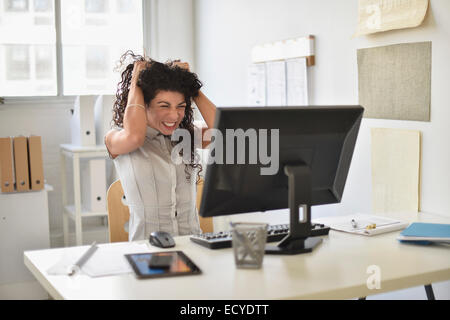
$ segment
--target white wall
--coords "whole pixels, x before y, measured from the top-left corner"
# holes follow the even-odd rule
[[[450,0],[432,0],[423,24],[417,28],[392,31],[352,39],[357,23],[358,0],[196,0],[194,4],[195,10],[195,43],[196,71],[205,85],[203,90],[217,106],[244,106],[247,102],[247,69],[251,61],[251,49],[254,45],[312,34],[316,36],[316,65],[309,68],[310,104],[323,105],[358,104],[358,87],[356,49],[408,42],[432,41],[432,69],[431,122],[422,122],[369,119],[363,120],[343,198],[341,204],[313,208],[313,217],[361,212],[371,213],[371,167],[370,128],[377,127],[414,129],[422,131],[421,210],[450,216],[450,130],[447,124],[450,117],[450,92],[448,88],[450,73]],[[448,300],[450,287],[447,282],[443,287]],[[425,290],[418,290],[422,296],[412,295],[417,298],[423,298]]]
[[[450,117],[450,91],[448,87],[450,72],[450,2],[446,0],[431,0],[431,5],[423,24],[417,28],[391,31],[364,37],[352,38],[357,22],[357,0],[243,0],[199,0],[195,2],[196,71],[205,85],[204,92],[219,106],[241,106],[247,104],[247,68],[251,61],[251,49],[253,45],[311,34],[316,36],[316,65],[309,68],[310,94],[310,104],[320,105],[358,104],[358,88],[356,50],[360,48],[379,46],[408,42],[432,41],[432,69],[431,122],[425,122],[367,119],[363,120],[342,203],[314,209],[315,215],[371,212],[370,127],[404,128],[420,130],[423,134],[421,189],[421,210],[450,216],[450,144],[446,141],[450,136],[450,127],[446,125]]]
[[[189,62],[192,68],[194,61],[194,38],[193,31],[194,27],[193,14],[193,4],[192,0],[152,0],[153,5],[151,15],[153,29],[150,32],[154,39],[148,39],[152,46],[151,57],[162,62],[169,60],[178,59]]]

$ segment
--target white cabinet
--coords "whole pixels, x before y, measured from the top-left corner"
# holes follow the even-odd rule
[[[75,229],[76,245],[79,246],[83,244],[82,237],[82,219],[86,217],[107,217],[106,202],[106,181],[105,172],[95,172],[99,170],[105,170],[105,165],[101,166],[101,162],[105,163],[107,156],[107,151],[105,145],[89,146],[83,146],[68,144],[62,144],[60,147],[60,152],[62,188],[63,212],[63,220],[64,242],[65,246],[69,246],[69,218],[73,219],[75,223]],[[73,174],[73,204],[68,203],[67,183],[66,174],[66,161],[68,157],[72,160]],[[88,168],[88,172],[90,176],[88,185],[83,184],[84,190],[82,190],[81,177],[82,172],[85,173],[85,170],[81,170],[80,159],[91,159],[95,160]],[[82,203],[83,195],[82,191],[90,194],[84,198],[84,203]]]
[[[23,287],[29,296],[28,287],[35,288],[35,279],[25,266],[24,263],[23,252],[31,250],[46,249],[50,248],[49,222],[48,199],[48,191],[52,190],[52,186],[46,185],[44,189],[39,191],[20,192],[10,193],[0,193],[0,298],[15,299],[14,292],[17,286]],[[40,296],[38,291],[36,297],[36,290],[32,298],[47,298],[46,292],[42,288]]]

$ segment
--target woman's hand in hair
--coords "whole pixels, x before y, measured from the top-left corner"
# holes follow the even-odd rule
[[[190,72],[190,68],[189,63],[180,61],[181,60],[176,60],[173,62],[175,67],[176,66],[177,66],[181,68],[182,69],[186,70]]]
[[[141,71],[149,67],[149,63],[146,61],[136,61],[134,64],[132,74],[132,78],[131,83],[132,85],[136,85],[139,79],[139,74],[140,76]]]

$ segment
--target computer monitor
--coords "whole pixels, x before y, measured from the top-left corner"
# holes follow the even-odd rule
[[[215,132],[211,142],[199,214],[203,217],[208,217],[290,208],[290,224],[289,233],[277,246],[266,249],[266,253],[281,254],[293,254],[309,252],[323,240],[317,237],[309,237],[311,230],[311,206],[336,203],[341,201],[363,113],[362,106],[306,106],[304,107],[239,107],[217,108],[215,119]],[[257,158],[255,162],[255,151]]]

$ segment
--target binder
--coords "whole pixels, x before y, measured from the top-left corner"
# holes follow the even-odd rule
[[[32,191],[40,190],[44,188],[44,177],[43,168],[42,149],[41,136],[30,136],[28,139],[29,164],[30,180],[30,186]]]
[[[106,180],[106,159],[89,159],[80,163],[80,172],[81,180],[80,178],[81,190],[81,200],[83,205],[83,209],[92,212],[106,212],[106,193],[107,189]]]
[[[23,136],[19,137],[14,137],[13,140],[14,160],[14,164],[16,187],[16,191],[27,191],[30,189],[29,180],[29,174],[28,153],[27,138]]]
[[[71,133],[72,144],[80,146],[95,146],[96,144],[95,118],[94,111],[95,100],[95,96],[91,95],[85,95],[83,96],[77,96],[74,106],[72,117],[70,121]]]
[[[92,212],[106,212],[106,193],[107,189],[106,182],[106,159],[96,159],[94,160],[90,160],[90,188],[91,186],[90,195],[90,204]]]
[[[113,106],[116,99],[115,95],[101,95],[97,97],[95,102],[94,113],[95,120],[96,142],[97,145],[104,145],[104,137],[111,128],[111,121],[113,117]]]
[[[0,172],[1,192],[14,192],[14,175],[13,164],[12,141],[10,137],[6,137],[4,138],[0,138]]]

